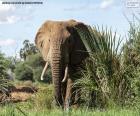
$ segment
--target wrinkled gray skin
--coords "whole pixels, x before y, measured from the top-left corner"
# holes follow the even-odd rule
[[[80,52],[82,51],[86,51],[85,47],[82,42],[76,30],[75,31],[75,27],[78,28],[86,29],[87,27],[82,23],[78,22],[74,20],[71,20],[67,21],[46,21],[40,28],[37,33],[35,40],[36,45],[42,54],[43,58],[46,62],[46,64],[41,76],[41,79],[43,79],[43,76],[47,68],[48,64],[51,64],[52,78],[54,86],[54,91],[56,102],[59,105],[65,108],[66,109],[70,105],[70,101],[74,101],[75,98],[76,100],[76,96],[75,95],[72,99],[73,88],[72,90],[73,81],[75,80],[73,80],[71,75],[77,71],[76,69],[78,68],[84,59],[88,56],[86,52]]]

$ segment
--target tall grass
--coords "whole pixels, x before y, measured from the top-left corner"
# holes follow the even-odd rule
[[[131,74],[132,73],[128,73],[130,69],[129,67],[125,67],[122,62],[121,59],[121,50],[120,46],[121,40],[120,38],[117,38],[116,33],[113,35],[112,31],[106,28],[106,29],[102,28],[100,32],[99,28],[91,27],[89,25],[87,29],[77,29],[78,32],[82,40],[85,45],[90,57],[87,59],[85,69],[81,71],[82,75],[82,78],[77,80],[74,85],[80,87],[82,92],[82,97],[87,104],[85,105],[87,106],[91,106],[103,108],[111,106],[110,104],[117,104],[121,105],[125,104],[126,98],[128,97],[127,94],[129,91],[129,83],[128,79]]]
[[[125,67],[129,67],[132,69],[129,72],[129,73],[132,72],[130,76],[129,77],[129,83],[131,87],[130,86],[129,92],[130,90],[129,95],[129,99],[128,104],[134,107],[140,108],[140,23],[138,18],[135,18],[135,14],[134,16],[134,20],[135,19],[133,22],[129,22],[130,24],[130,29],[128,33],[128,39],[126,43],[124,44],[123,49],[122,59],[124,63]]]
[[[53,95],[54,97],[53,92],[53,85],[49,84],[51,85],[47,85],[47,88],[45,84],[45,87],[41,86],[38,91],[32,99],[35,107],[39,109],[44,109],[45,108],[49,109],[53,109],[54,105],[54,99]]]

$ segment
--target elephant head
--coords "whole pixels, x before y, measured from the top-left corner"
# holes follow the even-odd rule
[[[43,71],[42,76],[46,69],[49,62],[51,66],[52,75],[53,85],[54,83],[55,98],[58,104],[59,103],[61,105],[63,104],[62,89],[62,82],[64,82],[66,81],[69,68],[69,66],[73,66],[78,64],[82,62],[82,60],[86,58],[88,54],[80,51],[86,51],[85,47],[80,38],[75,28],[75,27],[80,28],[88,28],[83,23],[75,21],[76,20],[70,20],[68,21],[47,21],[41,26],[36,35],[35,41],[36,45],[42,54],[43,58],[46,62],[46,65]]]

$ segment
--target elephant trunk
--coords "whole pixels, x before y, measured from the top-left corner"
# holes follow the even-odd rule
[[[62,106],[63,104],[62,94],[61,87],[62,86],[61,83],[63,75],[62,59],[62,55],[60,54],[62,54],[59,46],[57,49],[55,46],[52,48],[52,59],[51,63],[53,64],[51,64],[52,70],[52,75],[54,87],[54,91],[56,102],[56,104]]]

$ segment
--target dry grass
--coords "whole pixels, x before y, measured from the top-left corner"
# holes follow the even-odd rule
[[[10,95],[7,96],[1,93],[0,94],[0,102],[3,103],[8,101],[11,102],[19,102],[26,101],[31,98],[33,94],[37,92],[37,88],[30,86],[17,85],[15,88],[13,85],[12,89],[11,87],[8,94]]]
[[[11,100],[14,102],[26,101],[31,98],[33,94],[32,93],[20,92],[12,92],[11,95]]]

